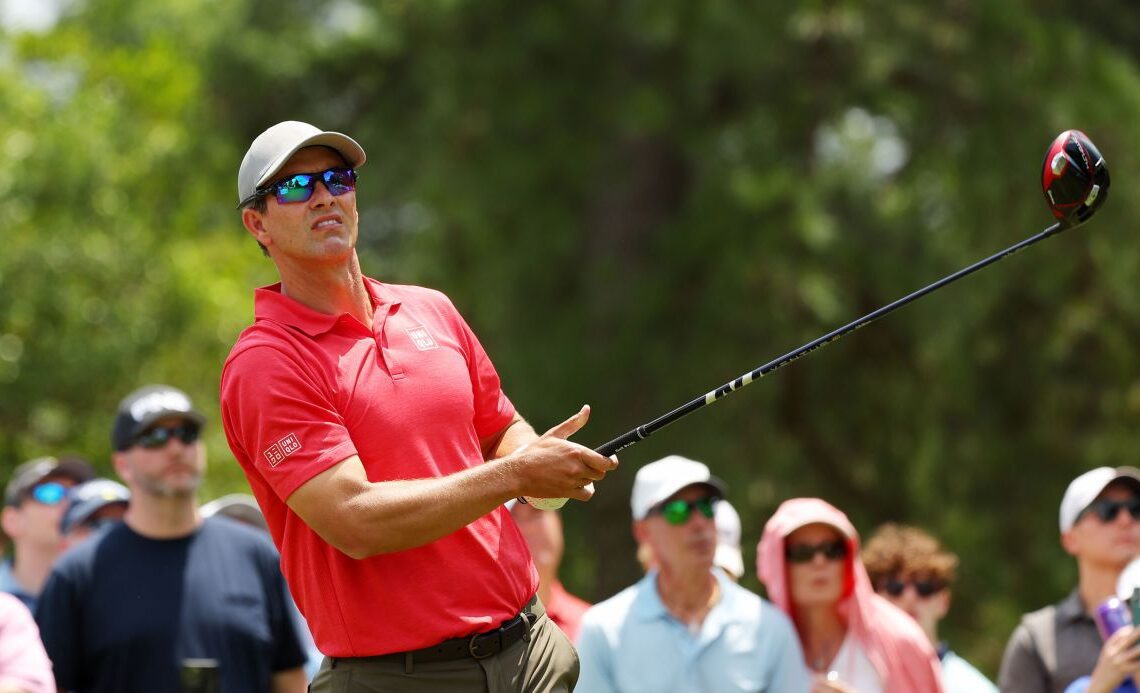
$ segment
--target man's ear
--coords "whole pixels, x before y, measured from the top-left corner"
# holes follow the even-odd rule
[[[952,599],[950,588],[946,588],[937,595],[935,595],[938,605],[938,611],[937,616],[939,620],[943,619],[948,613]]]
[[[130,466],[126,463],[126,456],[121,452],[117,451],[112,454],[112,462],[117,475],[125,482],[129,485],[131,474]]]
[[[1075,529],[1071,529],[1061,534],[1060,543],[1064,550],[1071,555],[1076,556],[1079,552],[1081,543],[1079,534]]]
[[[8,537],[15,539],[21,535],[24,523],[24,518],[17,508],[12,506],[5,506],[0,513],[0,527]]]
[[[255,209],[248,207],[242,210],[242,219],[243,225],[252,236],[263,246],[269,246],[271,242],[269,235],[264,223],[264,216]]]
[[[635,539],[638,544],[644,544],[648,542],[649,535],[645,520],[640,520],[632,522],[632,532]]]

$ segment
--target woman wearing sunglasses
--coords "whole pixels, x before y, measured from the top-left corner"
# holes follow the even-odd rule
[[[767,588],[769,599],[791,616],[801,641],[806,664],[812,673],[812,693],[905,693],[942,691],[936,653],[918,625],[908,615],[875,593],[858,555],[858,535],[845,514],[819,498],[798,498],[784,502],[765,526],[757,552],[758,576]]]

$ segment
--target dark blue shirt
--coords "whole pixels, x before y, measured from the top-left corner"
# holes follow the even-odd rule
[[[269,690],[273,673],[302,666],[306,660],[290,611],[285,583],[280,571],[277,552],[265,534],[225,518],[209,518],[191,536],[169,540],[150,539],[137,534],[123,522],[115,525],[60,557],[47,582],[36,609],[36,618],[60,688],[67,690],[119,692],[178,692],[180,671],[186,659],[216,659],[222,693],[240,693]]]

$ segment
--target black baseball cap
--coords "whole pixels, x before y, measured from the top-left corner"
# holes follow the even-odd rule
[[[119,452],[130,447],[137,436],[159,420],[170,417],[176,417],[191,421],[201,426],[207,421],[204,416],[194,409],[190,399],[183,391],[168,385],[157,384],[145,386],[131,393],[119,405],[111,435],[112,447]]]
[[[26,462],[16,467],[5,490],[5,505],[19,505],[28,491],[49,476],[55,475],[69,477],[79,484],[96,477],[94,471],[89,463],[79,457],[41,457]]]

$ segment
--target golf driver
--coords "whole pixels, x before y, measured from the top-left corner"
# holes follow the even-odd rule
[[[1110,179],[1106,164],[1098,149],[1084,133],[1078,130],[1067,130],[1057,136],[1047,150],[1042,167],[1042,186],[1046,202],[1057,221],[1043,231],[903,297],[803,345],[692,400],[595,448],[596,452],[608,456],[645,439],[657,431],[685,416],[718,400],[727,395],[841,337],[911,302],[1040,241],[1087,222],[1107,198]],[[536,507],[550,509],[561,507],[566,499],[528,499]]]

